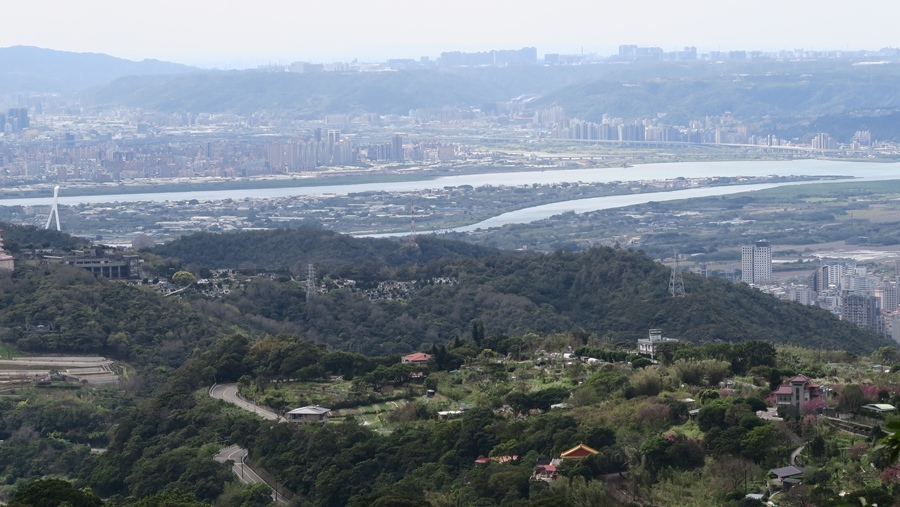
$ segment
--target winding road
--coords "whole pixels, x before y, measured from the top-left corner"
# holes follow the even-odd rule
[[[224,448],[224,449],[214,456],[214,460],[223,464],[229,460],[234,462],[232,469],[235,475],[239,477],[242,482],[249,484],[264,482],[264,480],[260,477],[251,469],[244,464],[244,459],[247,454],[247,450],[235,445]]]
[[[791,451],[789,463],[793,466],[797,466],[796,460],[805,447],[805,445],[803,445]]]
[[[232,471],[244,484],[267,483],[273,490],[273,501],[278,502],[285,502],[289,501],[280,492],[277,484],[270,484],[261,477],[249,466],[245,462],[248,451],[236,445],[232,445],[225,448],[213,457],[217,462],[224,463],[229,460],[233,461]],[[284,418],[273,412],[241,398],[238,392],[237,385],[233,383],[227,384],[215,384],[209,390],[209,395],[213,398],[225,401],[257,415],[267,420],[286,422]]]
[[[243,483],[247,484],[264,483],[272,487],[249,466],[244,463],[248,451],[236,445],[232,445],[223,449],[212,458],[219,463],[225,463],[230,460],[233,462],[232,471]],[[278,502],[288,502],[287,498],[278,492],[277,488],[273,488],[272,497],[273,501]]]
[[[286,422],[284,418],[280,416],[276,413],[243,399],[238,393],[237,385],[233,383],[216,384],[211,387],[209,391],[210,396],[233,404],[243,409],[254,413],[267,420]]]

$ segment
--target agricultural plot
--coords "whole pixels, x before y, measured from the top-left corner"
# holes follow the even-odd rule
[[[34,382],[49,384],[52,380],[74,382],[97,386],[106,385],[116,385],[119,381],[119,375],[112,370],[113,361],[100,356],[63,356],[41,357],[27,357],[23,356],[15,357],[10,352],[10,358],[0,359],[0,382],[20,384]]]

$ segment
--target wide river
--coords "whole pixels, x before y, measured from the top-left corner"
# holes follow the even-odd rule
[[[198,191],[97,195],[65,196],[65,187],[60,190],[59,204],[66,205],[111,203],[183,201],[194,199],[201,201],[250,198],[261,199],[308,195],[341,194],[375,191],[397,192],[436,189],[448,186],[462,186],[548,184],[566,182],[603,182],[669,179],[679,177],[691,178],[780,175],[789,176],[841,175],[855,177],[864,180],[885,180],[900,179],[900,164],[809,160],[791,161],[687,162],[637,165],[625,168],[604,168],[569,170],[526,171],[503,173],[471,174],[401,182],[304,186],[261,189]],[[715,187],[573,200],[526,208],[496,216],[479,223],[455,229],[459,231],[496,227],[512,223],[527,223],[570,211],[585,212],[651,202],[720,195],[756,190],[794,183]],[[48,206],[51,200],[49,196],[44,198],[0,199],[0,206]]]

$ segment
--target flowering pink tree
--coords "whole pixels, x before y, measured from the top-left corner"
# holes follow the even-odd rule
[[[871,400],[875,400],[878,398],[878,394],[880,387],[875,385],[863,384],[861,386],[863,393],[865,397]]]
[[[653,403],[639,408],[635,417],[636,421],[640,426],[650,428],[663,428],[667,426],[670,418],[670,410],[668,406],[663,404]]]
[[[900,465],[894,464],[883,471],[880,477],[884,484],[893,484],[900,483]]]
[[[820,413],[825,406],[824,401],[820,398],[815,398],[801,406],[801,414],[806,415],[811,415]]]

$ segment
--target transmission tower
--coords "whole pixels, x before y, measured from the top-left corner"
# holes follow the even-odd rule
[[[49,215],[44,229],[51,229],[51,224],[55,216],[55,222],[56,230],[59,231],[61,230],[60,223],[58,207],[58,194],[60,187],[55,185],[53,200]]]
[[[411,213],[410,234],[409,241],[411,245],[416,245],[416,235],[415,214],[415,210],[414,206],[411,206]]]
[[[310,301],[315,294],[315,271],[314,266],[311,262],[308,266],[308,271],[306,283],[306,300]]]
[[[678,263],[678,255],[677,250],[674,253],[674,263],[669,283],[669,291],[672,297],[680,297],[685,295],[683,276]]]

